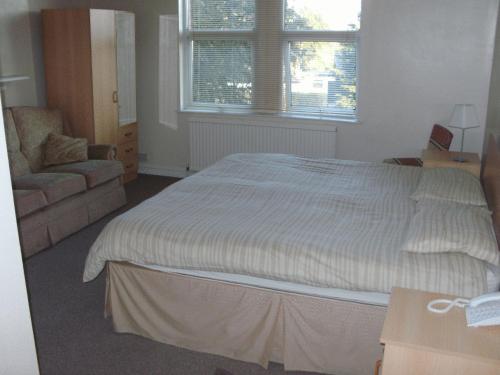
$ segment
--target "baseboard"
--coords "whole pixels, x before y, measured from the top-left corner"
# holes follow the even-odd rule
[[[188,177],[194,173],[185,170],[185,168],[169,166],[162,166],[141,162],[139,164],[138,173],[170,177],[183,178]]]

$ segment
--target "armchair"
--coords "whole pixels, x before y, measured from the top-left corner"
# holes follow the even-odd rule
[[[21,242],[24,258],[32,255],[54,244],[127,203],[122,181],[124,170],[121,162],[116,160],[116,145],[89,145],[87,149],[88,160],[45,166],[49,134],[64,135],[71,136],[70,128],[64,123],[61,111],[50,109],[31,107],[14,107],[3,110],[8,152],[16,211]]]

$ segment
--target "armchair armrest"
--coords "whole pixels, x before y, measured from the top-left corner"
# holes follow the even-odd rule
[[[88,146],[88,159],[99,160],[115,160],[116,158],[117,149],[115,145],[105,144],[92,144]]]

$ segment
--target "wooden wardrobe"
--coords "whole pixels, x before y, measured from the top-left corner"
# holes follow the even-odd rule
[[[47,100],[48,107],[61,109],[68,120],[74,136],[87,138],[89,143],[106,144],[117,144],[117,158],[122,161],[125,169],[124,182],[136,179],[138,164],[137,140],[135,48],[135,19],[133,13],[111,10],[87,9],[49,9],[42,11],[44,56]]]

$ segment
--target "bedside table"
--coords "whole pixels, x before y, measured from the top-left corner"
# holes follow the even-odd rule
[[[431,149],[427,149],[422,152],[423,168],[438,168],[442,167],[451,168],[457,168],[465,170],[473,174],[479,178],[481,166],[479,156],[473,153],[465,153],[445,151],[440,151]],[[463,157],[467,160],[464,162],[459,162],[452,160],[458,157]]]
[[[385,347],[381,375],[464,375],[468,374],[495,375],[500,374],[500,326],[473,328],[467,328],[464,309],[455,307],[446,314],[438,314],[427,311],[427,304],[432,300],[440,298],[454,299],[456,297],[401,288],[393,288],[391,298],[380,341]]]

